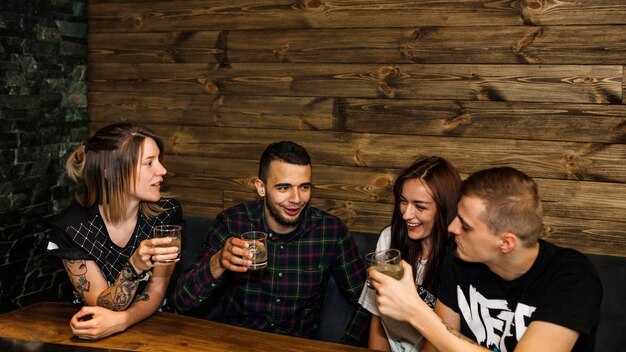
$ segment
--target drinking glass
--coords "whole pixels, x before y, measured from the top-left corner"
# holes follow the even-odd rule
[[[265,232],[257,231],[249,231],[241,234],[241,239],[249,243],[249,246],[246,250],[250,253],[252,253],[252,258],[244,258],[252,260],[252,265],[248,268],[251,270],[256,270],[265,268],[267,265],[267,235]]]
[[[177,225],[158,225],[153,228],[153,233],[155,238],[169,237],[173,239],[171,243],[159,244],[158,247],[178,247],[178,253],[177,257],[173,259],[163,260],[158,262],[167,264],[177,262],[180,260],[181,250],[181,226]]]
[[[393,278],[399,280],[403,277],[404,271],[400,251],[396,249],[388,249],[369,253],[365,255],[368,267],[374,266],[376,270]]]

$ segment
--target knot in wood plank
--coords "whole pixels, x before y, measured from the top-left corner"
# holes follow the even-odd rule
[[[141,109],[142,109],[141,105],[138,100],[138,99],[134,97],[130,99],[132,100],[128,106],[133,112],[137,112]]]
[[[588,170],[592,165],[592,161],[584,156],[582,153],[572,152],[567,155],[563,161],[563,166],[565,174],[568,179],[573,179],[578,180],[585,179],[585,174],[588,174]]]
[[[178,155],[182,154],[185,150],[184,145],[187,144],[192,144],[194,141],[193,136],[182,131],[175,131],[171,138],[172,142],[172,152]]]
[[[418,62],[418,57],[412,53],[418,51],[419,47],[419,42],[422,37],[436,30],[432,28],[421,28],[412,32],[409,36],[409,38],[403,41],[399,44],[399,48],[401,55],[407,59],[412,62]]]
[[[224,101],[224,97],[225,96],[221,95],[217,97],[211,102],[210,108],[213,112],[214,111],[218,109],[223,105]]]
[[[311,10],[315,11],[322,12],[326,10],[326,5],[324,1],[322,0],[305,0],[300,3],[298,7],[305,10]]]
[[[355,165],[360,166],[367,166],[367,164],[365,161],[361,156],[361,147],[357,147],[354,151],[354,155],[353,158]],[[368,149],[366,148],[365,148],[366,150]]]
[[[245,188],[251,191],[256,191],[255,183],[256,177],[254,176],[250,176],[245,178],[244,177],[242,184],[243,186],[244,184]]]
[[[543,27],[534,27],[529,30],[516,44],[516,45],[511,48],[513,54],[515,54],[521,63],[525,63],[540,64],[541,60],[532,53],[531,52],[531,47],[537,38],[541,36],[543,32]]]
[[[533,10],[538,10],[542,8],[543,6],[543,4],[539,1],[534,0],[530,1],[525,1],[525,6]]]
[[[143,16],[138,14],[139,15],[135,15],[132,19],[132,25],[134,29],[139,29],[142,27],[143,23]]]
[[[449,119],[444,120],[443,122],[443,126],[444,130],[453,130],[462,126],[470,124],[471,120],[471,115],[470,113],[466,111],[462,111],[459,115]]]
[[[199,79],[198,82],[202,84],[206,92],[211,94],[215,94],[219,92],[219,87],[216,82],[210,79]]]
[[[376,178],[374,182],[374,187],[378,189],[384,189],[388,187],[393,183],[393,179],[387,176],[383,176]]]
[[[291,61],[286,58],[286,55],[290,48],[290,46],[289,44],[285,44],[280,47],[281,48],[275,49],[274,48],[273,52],[277,59],[278,59],[282,62],[289,62]]]
[[[378,91],[382,93],[385,97],[392,98],[396,95],[395,94],[397,82],[401,76],[399,68],[392,66],[384,66],[379,69],[377,74],[379,78],[378,87]]]

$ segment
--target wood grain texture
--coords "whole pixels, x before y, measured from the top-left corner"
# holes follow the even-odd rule
[[[453,1],[445,0],[420,1],[380,0],[333,1],[327,0],[250,0],[227,2],[213,0],[175,1],[151,1],[148,6],[143,2],[98,0],[88,2],[90,32],[158,32],[175,30],[210,30],[338,28],[444,26],[514,25],[541,25],[622,24],[626,15],[626,5],[620,0],[586,0],[582,2],[569,2],[554,0],[494,1],[464,0]],[[593,8],[593,16],[588,12]]]
[[[408,63],[490,63],[507,64],[516,63],[549,64],[626,64],[626,45],[622,25],[605,25],[601,26],[494,26],[456,27],[378,28],[283,30],[166,32],[162,33],[94,33],[89,36],[89,62],[128,63],[258,63]]]
[[[337,121],[333,115],[336,103],[334,99],[319,97],[238,96],[174,95],[159,95],[118,93],[114,92],[100,93],[89,93],[89,115],[91,121],[128,121],[145,124],[180,124],[230,127],[243,127],[309,130],[332,130],[336,128]]]
[[[293,140],[303,145],[310,153],[314,162],[329,165],[400,169],[405,167],[421,155],[438,155],[448,158],[461,172],[468,173],[484,168],[509,165],[518,168],[533,177],[612,182],[626,182],[626,164],[614,161],[626,159],[626,144],[606,144],[532,141],[488,138],[468,138],[397,135],[350,133],[319,131],[304,131],[264,130],[261,135],[256,129],[230,128],[210,128],[198,126],[183,126],[147,125],[164,138],[166,150],[174,154],[216,158],[257,160],[267,145],[276,140]],[[93,123],[94,129],[101,125]]]
[[[407,1],[403,0],[244,0],[232,2],[209,0],[176,1],[90,0],[88,4],[89,28],[89,111],[91,131],[110,122],[131,121],[151,127],[164,138],[168,189],[182,201],[186,213],[213,217],[230,205],[257,197],[253,184],[259,156],[269,142],[291,139],[305,146],[313,157],[314,204],[341,217],[353,230],[375,233],[388,224],[392,208],[391,184],[400,171],[420,155],[440,155],[451,161],[463,176],[480,169],[499,166],[514,166],[535,178],[540,186],[545,210],[545,239],[590,253],[626,256],[624,224],[626,185],[626,5],[623,0],[560,1],[556,0],[522,0],[518,1],[452,0]]]
[[[353,346],[258,331],[172,313],[158,312],[120,333],[114,334],[106,338],[94,340],[87,340],[76,338],[67,324],[78,309],[74,304],[63,302],[41,302],[0,315],[0,327],[3,337],[24,340],[60,344],[68,347],[63,351],[73,351],[75,346],[100,348],[109,351],[132,351],[159,352],[163,351],[218,352],[239,350],[244,345],[251,344],[246,347],[247,351],[255,352],[272,350],[279,346],[282,351],[300,351],[304,352],[335,351],[356,352],[369,350]],[[46,351],[62,350],[54,348]],[[35,344],[36,350],[40,347]],[[249,343],[255,341],[254,345]]]
[[[535,103],[425,100],[415,99],[392,100],[386,99],[347,99],[341,103],[345,115],[345,126],[347,131],[360,132],[446,136],[454,136],[555,141],[573,141],[603,143],[626,143],[626,105]]]
[[[623,26],[483,26],[474,27],[370,28],[308,30],[274,31],[233,31],[228,33],[228,62],[233,63],[247,62],[340,63],[405,63],[409,62],[438,64],[451,63],[457,64],[488,63],[506,64],[517,63],[546,64],[626,64],[626,42],[624,42]]]
[[[564,217],[560,216],[544,216],[544,234],[542,238],[554,243],[565,247],[574,248],[586,253],[599,254],[617,256],[625,256],[626,240],[626,223],[618,221],[606,221]]]
[[[166,92],[174,94],[314,96],[408,98],[433,99],[458,99],[462,100],[595,103],[620,103],[622,94],[622,66],[600,65],[595,66],[573,65],[546,66],[540,65],[525,66],[513,65],[413,65],[311,64],[233,64],[225,68],[212,64],[116,64],[94,63],[89,75],[90,91],[109,92],[137,92],[155,94]]]
[[[352,132],[438,136],[455,136],[556,141],[567,141],[626,144],[626,105],[547,103],[524,103],[471,101],[404,99],[349,99],[303,97],[225,96],[209,97],[201,95],[155,95],[107,92],[89,93],[89,106],[90,120],[95,122],[110,121],[129,121],[145,124],[177,124],[248,128],[300,130],[331,130]]]

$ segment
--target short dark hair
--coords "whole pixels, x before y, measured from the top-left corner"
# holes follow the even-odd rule
[[[511,167],[499,167],[479,171],[472,174],[461,184],[461,196],[476,197],[484,202],[485,208],[482,219],[494,233],[511,232],[515,234],[529,247],[535,244],[542,232],[542,207],[537,184],[526,174]]]
[[[259,166],[258,176],[261,181],[266,182],[268,176],[270,163],[275,160],[282,161],[290,164],[303,165],[311,165],[311,160],[309,155],[305,148],[291,141],[280,141],[269,144],[261,156]]]

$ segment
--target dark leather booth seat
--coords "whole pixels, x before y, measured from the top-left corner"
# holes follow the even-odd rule
[[[626,257],[620,257],[597,255],[588,255],[598,270],[604,289],[604,296],[601,308],[601,315],[596,334],[596,351],[600,352],[609,351],[626,351]],[[354,307],[348,304],[331,277],[328,285],[326,295],[321,314],[320,328],[316,336],[317,339],[334,342],[338,342],[345,331],[348,321],[352,314]],[[191,216],[186,218],[182,243],[183,250],[181,260],[178,264],[170,287],[174,284],[177,277],[183,269],[191,265],[201,249],[204,238],[211,223],[211,219]],[[361,256],[372,251],[376,248],[377,236],[370,234],[352,233]],[[194,311],[189,315],[211,319],[217,310],[207,306]]]

